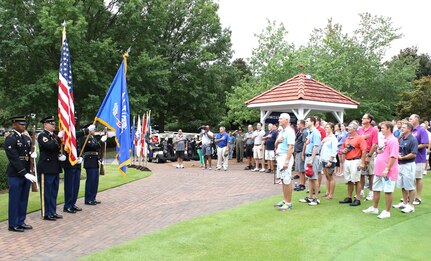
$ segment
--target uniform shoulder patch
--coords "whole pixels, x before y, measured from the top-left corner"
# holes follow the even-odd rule
[[[42,140],[44,142],[48,142],[48,138],[47,137],[43,137]]]

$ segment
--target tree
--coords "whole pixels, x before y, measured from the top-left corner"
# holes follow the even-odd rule
[[[392,61],[401,61],[406,65],[412,65],[417,66],[416,73],[416,79],[419,79],[425,76],[427,76],[431,75],[431,60],[429,55],[427,54],[418,54],[418,50],[417,47],[410,47],[404,49],[400,51],[400,53],[392,58]]]
[[[431,76],[425,76],[420,79],[413,82],[415,90],[401,93],[401,99],[397,107],[398,112],[401,117],[408,117],[412,114],[418,114],[422,118],[428,119],[431,114],[431,108],[429,105],[431,102]]]
[[[237,78],[232,73],[230,61],[231,54],[230,31],[222,28],[217,12],[218,4],[211,0],[174,0],[86,1],[40,1],[36,4],[30,1],[3,0],[0,4],[0,82],[0,100],[3,105],[0,116],[3,120],[14,113],[56,114],[57,100],[57,87],[61,40],[61,24],[65,19],[68,25],[67,32],[71,53],[75,101],[75,107],[81,121],[92,121],[98,110],[122,59],[122,54],[128,47],[132,47],[128,62],[127,78],[132,115],[141,114],[151,108],[154,122],[163,130],[167,122],[187,128],[194,128],[203,122],[214,124],[219,123],[225,112],[224,106],[225,100],[224,93]],[[33,101],[44,101],[37,104]]]

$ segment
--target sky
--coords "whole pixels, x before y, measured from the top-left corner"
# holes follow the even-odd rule
[[[250,58],[253,48],[257,47],[257,39],[254,35],[261,33],[267,24],[267,20],[283,23],[288,33],[288,41],[294,43],[296,47],[307,44],[310,34],[314,28],[324,28],[329,18],[333,18],[333,23],[340,23],[343,27],[343,32],[350,34],[359,26],[359,13],[369,12],[373,15],[380,15],[392,18],[393,26],[400,29],[403,37],[392,42],[391,47],[386,54],[386,60],[397,54],[400,50],[408,47],[417,46],[419,53],[427,53],[431,55],[431,34],[429,29],[431,9],[431,1],[421,0],[400,1],[378,0],[300,0],[294,1],[290,0],[216,0],[219,4],[219,14],[223,27],[229,27],[232,33],[233,58]]]

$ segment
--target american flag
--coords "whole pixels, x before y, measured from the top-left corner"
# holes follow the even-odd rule
[[[72,84],[72,73],[71,68],[69,47],[67,41],[65,27],[64,25],[63,32],[63,39],[61,53],[61,58],[59,72],[59,79],[58,83],[59,87],[58,92],[58,107],[59,127],[60,131],[64,130],[65,132],[63,140],[64,146],[65,151],[69,153],[69,161],[72,166],[76,164],[78,156],[77,151],[76,140],[74,108],[74,98]]]

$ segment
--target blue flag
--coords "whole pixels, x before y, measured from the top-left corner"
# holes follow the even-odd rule
[[[129,122],[130,124],[130,115],[129,102],[126,79],[126,72],[125,68],[127,68],[126,57],[122,63],[114,79],[98,113],[95,120],[99,122],[111,130],[115,132],[116,148],[117,155],[116,156],[119,163],[119,169],[122,174],[126,176],[126,166],[131,163],[130,150],[131,150],[130,131]]]

